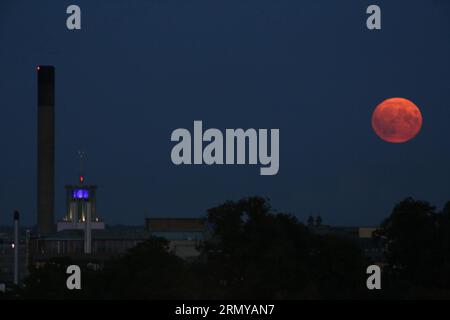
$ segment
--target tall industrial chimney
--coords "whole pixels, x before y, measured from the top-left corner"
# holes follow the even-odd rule
[[[47,234],[54,231],[54,139],[54,108],[55,96],[54,92],[55,70],[53,66],[37,66],[38,80],[38,133],[37,170],[37,202],[38,230],[39,234]]]

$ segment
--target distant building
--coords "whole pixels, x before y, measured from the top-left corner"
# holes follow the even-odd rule
[[[311,232],[321,235],[332,235],[347,238],[355,242],[360,248],[364,254],[364,255],[377,264],[382,265],[384,261],[384,249],[381,243],[377,241],[373,237],[373,233],[378,228],[374,227],[336,227],[324,225],[309,225],[308,228]]]
[[[176,255],[184,259],[189,260],[194,259],[200,255],[200,251],[199,248],[205,237],[205,223],[203,219],[193,218],[146,218],[146,227],[151,233],[154,236],[165,238],[169,241],[170,250]]]
[[[200,254],[199,247],[204,237],[204,224],[202,219],[180,218],[150,218],[145,220],[145,226],[133,227],[129,226],[107,227],[97,214],[96,185],[85,185],[85,178],[81,173],[78,184],[66,186],[66,211],[62,220],[57,222],[57,232],[49,234],[32,237],[29,244],[30,260],[34,265],[45,264],[49,259],[57,257],[68,257],[78,261],[90,262],[102,265],[104,261],[121,255],[138,244],[148,239],[152,236],[165,238],[169,243],[169,250],[179,257],[188,260],[194,259]]]
[[[62,230],[49,236],[31,239],[30,248],[33,253],[32,260],[37,260],[44,261],[52,257],[61,256],[67,256],[79,259],[83,257],[90,259],[95,258],[99,260],[106,260],[118,255],[122,254],[139,243],[148,239],[152,236],[164,238],[169,241],[169,247],[171,252],[180,257],[186,259],[192,259],[196,257],[200,254],[198,247],[202,242],[204,238],[204,224],[201,219],[171,218],[156,218],[152,219],[146,219],[146,227],[121,226],[113,227],[107,227],[103,229],[92,230],[92,250],[90,255],[84,254],[84,231],[82,228]]]
[[[198,228],[198,224],[195,228],[179,228],[185,225],[176,219],[169,219],[178,227],[164,228],[138,227],[128,226],[106,227],[103,229],[92,230],[92,237],[91,250],[90,254],[86,254],[84,250],[85,242],[84,230],[82,228],[74,229],[66,229],[44,237],[38,237],[30,239],[30,258],[35,265],[45,263],[48,259],[58,257],[69,257],[75,260],[100,263],[123,254],[128,250],[134,247],[139,243],[149,239],[151,236],[165,238],[169,243],[169,251],[182,258],[188,260],[194,259],[200,255],[199,246],[203,240],[204,231]]]
[[[81,229],[65,230],[43,237],[31,239],[30,244],[31,259],[35,265],[43,264],[49,259],[57,257],[68,257],[78,261],[95,262],[100,263],[123,254],[128,250],[134,247],[139,243],[144,241],[150,238],[151,233],[143,227],[112,227],[99,230],[92,230],[92,237],[91,252],[88,254],[84,252],[85,241],[84,230]]]

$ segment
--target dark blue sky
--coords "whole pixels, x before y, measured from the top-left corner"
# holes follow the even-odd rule
[[[320,213],[326,223],[342,225],[375,225],[389,214],[393,204],[408,196],[428,200],[440,207],[450,198],[450,2],[443,0],[349,1],[319,0],[231,0],[37,1],[1,0],[0,5],[0,141],[1,147],[0,224],[9,224],[13,208],[21,209],[26,224],[36,223],[36,65],[54,64],[57,78],[56,97],[56,218],[64,216],[64,185],[76,182],[78,171],[77,149],[84,149],[88,155],[87,182],[99,184],[98,211],[107,223],[143,224],[145,216],[200,216],[207,209],[229,199],[258,195],[270,197],[276,210],[293,213],[303,220],[309,215]],[[203,120],[204,127],[227,128],[280,128],[280,170],[277,176],[259,176],[259,166],[174,166],[170,159],[170,133],[178,127],[192,128],[193,120]],[[390,144],[382,141],[373,133],[370,123],[371,112],[380,101],[393,96],[407,97],[420,107],[424,120],[422,131],[416,138],[406,144]],[[77,3],[82,8],[82,31],[66,30],[66,6]],[[382,9],[382,31],[366,30],[366,7],[377,3]]]

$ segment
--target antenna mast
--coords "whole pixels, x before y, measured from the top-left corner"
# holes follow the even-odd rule
[[[83,183],[85,179],[84,174],[84,162],[86,159],[86,154],[84,151],[80,150],[78,150],[78,154],[80,166],[79,177],[80,183]]]

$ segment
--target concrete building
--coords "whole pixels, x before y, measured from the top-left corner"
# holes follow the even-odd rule
[[[86,222],[79,222],[76,227],[63,229],[60,231],[45,236],[31,238],[29,247],[31,260],[34,265],[38,265],[44,263],[51,258],[60,257],[69,257],[75,260],[97,263],[101,264],[104,261],[121,255],[141,242],[147,240],[151,237],[160,237],[166,239],[169,243],[169,251],[181,258],[190,261],[198,257],[200,253],[199,247],[204,239],[205,232],[204,225],[201,219],[171,218],[167,219],[163,218],[158,218],[154,219],[146,219],[146,225],[141,227],[137,226],[122,226],[98,228],[92,230],[91,250],[90,254],[85,252],[85,229],[79,226]]]
[[[122,255],[128,250],[153,236],[165,238],[169,243],[169,250],[176,255],[187,260],[195,259],[200,254],[199,247],[204,237],[204,224],[201,219],[177,218],[156,218],[146,219],[145,226],[133,227],[129,226],[107,227],[97,214],[97,189],[95,185],[85,184],[85,175],[80,175],[78,184],[66,186],[66,210],[63,218],[57,224],[56,232],[31,237],[29,245],[30,260],[33,265],[45,264],[49,259],[57,257],[68,257],[81,262],[89,262],[100,265],[106,260]]]
[[[30,259],[34,265],[39,265],[44,263],[51,258],[60,257],[68,257],[75,260],[100,264],[106,260],[122,255],[141,242],[147,240],[151,237],[160,237],[169,241],[169,251],[181,258],[189,261],[194,259],[200,255],[199,247],[203,240],[204,232],[198,229],[194,231],[186,229],[157,230],[151,230],[146,227],[137,227],[125,226],[109,227],[107,226],[103,229],[96,229],[92,230],[91,253],[85,253],[85,232],[82,228],[76,229],[67,229],[42,237],[31,238],[29,246],[30,254]]]
[[[104,261],[123,254],[128,250],[136,246],[137,244],[150,238],[151,233],[143,227],[112,227],[108,228],[92,230],[91,253],[85,253],[85,239],[84,230],[80,229],[66,229],[44,237],[34,238],[30,239],[30,258],[35,266],[44,263],[51,258],[60,257],[68,257],[76,261],[82,261],[96,263],[100,264]]]

